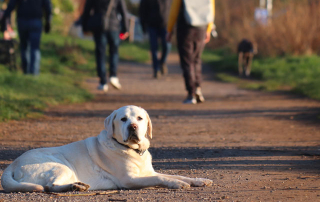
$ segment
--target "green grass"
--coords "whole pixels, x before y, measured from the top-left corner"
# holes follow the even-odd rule
[[[86,77],[96,76],[94,53],[94,44],[92,40],[73,39],[69,37],[64,37],[56,33],[54,34],[42,34],[41,53],[42,57],[41,62],[41,72],[39,76],[23,75],[21,70],[11,73],[5,65],[0,65],[0,121],[33,117],[37,117],[42,114],[43,110],[52,105],[56,105],[62,103],[74,103],[83,102],[92,99],[94,96],[82,87],[83,81]],[[121,61],[122,60],[141,62],[146,62],[149,58],[148,47],[144,44],[130,44],[125,42],[121,44],[119,51]],[[20,65],[19,58],[16,64]]]
[[[119,52],[120,60],[135,62],[144,63],[150,60],[149,47],[150,46],[146,43],[129,43],[125,42],[127,43],[122,43],[119,48]]]
[[[240,79],[237,75],[237,56],[226,49],[219,49],[221,50],[210,51],[208,50],[203,53],[203,61],[212,66],[217,73],[217,79],[224,81],[237,83],[242,87],[251,89],[272,91],[279,90],[288,89],[294,92],[307,96],[311,98],[320,100],[320,57],[315,55],[307,56],[289,56],[269,58],[254,58],[251,75],[254,80]]]

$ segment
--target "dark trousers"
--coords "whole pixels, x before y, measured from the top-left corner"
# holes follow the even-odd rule
[[[180,64],[183,71],[183,75],[185,82],[186,89],[189,95],[195,95],[196,87],[200,87],[202,79],[202,68],[201,55],[203,51],[204,47],[204,42],[206,29],[202,26],[201,28],[188,26],[179,27],[178,25],[177,32],[177,38],[178,48],[180,59]]]
[[[95,45],[95,52],[97,71],[98,76],[100,79],[100,84],[103,84],[102,85],[107,83],[106,74],[106,64],[105,66],[106,60],[106,47],[108,43],[109,45],[109,77],[116,77],[117,75],[117,69],[119,57],[118,51],[119,43],[120,45],[119,31],[107,31],[103,32],[95,32],[93,33]]]
[[[168,43],[167,44],[166,37],[167,32],[165,28],[148,27],[149,38],[150,44],[151,53],[152,57],[153,65],[154,72],[157,72],[159,69],[159,64],[163,64],[165,63],[170,50],[170,43]],[[158,39],[162,40],[161,41],[162,54],[160,59],[159,61],[157,56],[158,48]]]
[[[39,74],[40,68],[40,62],[41,58],[40,49],[40,41],[42,29],[42,23],[41,19],[18,19],[17,22],[18,26],[18,30],[20,42],[20,46],[21,58],[23,72],[26,74],[31,74],[35,75]]]

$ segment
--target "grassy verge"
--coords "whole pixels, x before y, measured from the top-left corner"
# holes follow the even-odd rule
[[[83,88],[82,84],[84,79],[91,76],[96,76],[94,53],[94,43],[90,40],[73,39],[69,37],[64,37],[58,34],[44,34],[42,38],[41,49],[42,58],[41,61],[41,72],[39,76],[24,75],[19,71],[11,73],[5,65],[0,65],[0,121],[33,117],[38,117],[42,113],[44,109],[51,105],[55,105],[61,103],[73,103],[86,101],[92,99],[93,95]],[[149,58],[148,51],[146,45],[142,45],[123,43],[120,47],[119,53],[122,60],[141,62],[146,62]],[[18,66],[21,62],[17,61]]]
[[[253,89],[272,91],[279,90],[287,90],[307,96],[311,98],[320,100],[320,57],[315,55],[307,56],[289,56],[269,58],[255,58],[252,65],[252,70],[251,77],[255,80],[249,79],[240,79],[237,75],[237,55],[231,54],[226,50],[220,49],[222,50],[210,51],[204,51],[203,58],[204,62],[209,64],[216,70],[218,79],[224,81],[238,83],[241,87]]]

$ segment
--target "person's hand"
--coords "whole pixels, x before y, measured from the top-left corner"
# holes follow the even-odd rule
[[[121,33],[120,36],[121,41],[122,40],[126,40],[128,38],[129,34],[128,32],[124,32],[126,33]]]
[[[44,31],[45,29],[45,33],[49,33],[51,29],[51,23],[50,22],[46,22],[45,24]]]
[[[206,32],[204,43],[205,42],[206,45],[210,40],[210,32]]]
[[[166,40],[167,42],[171,42],[172,38],[172,32],[168,33],[167,32]]]

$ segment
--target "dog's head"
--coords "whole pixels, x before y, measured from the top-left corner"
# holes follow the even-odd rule
[[[115,138],[119,143],[127,145],[134,149],[147,149],[149,146],[149,142],[148,138],[152,139],[152,124],[150,118],[148,114],[145,110],[140,107],[134,106],[126,106],[118,109],[112,112],[112,114],[108,116],[105,120],[104,124],[108,134]]]

